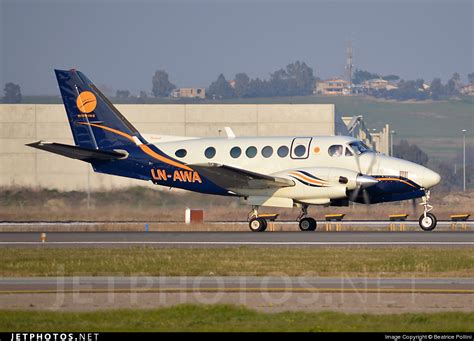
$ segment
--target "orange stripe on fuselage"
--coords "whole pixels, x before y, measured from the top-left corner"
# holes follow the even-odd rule
[[[320,185],[326,185],[325,183],[318,181],[303,175],[299,173],[293,172],[290,173],[290,174],[300,178],[308,182]]]
[[[142,144],[138,145],[142,151],[158,160],[173,166],[184,169],[189,171],[193,171],[191,168],[178,162],[168,159],[158,154],[152,150],[146,145]]]
[[[417,187],[404,180],[397,178],[393,178],[390,177],[386,178],[376,178],[377,180],[382,181],[398,181],[406,184],[414,188],[418,188]]]
[[[169,159],[163,156],[158,154],[151,149],[147,145],[141,144],[137,146],[143,151],[143,152],[156,159],[162,162],[173,166],[179,168],[191,171],[193,171],[191,168],[178,162]],[[83,122],[77,122],[80,124],[93,126],[98,128],[112,132],[117,134],[126,138],[135,144],[135,141],[132,136],[115,129],[108,127],[96,124],[89,123]]]

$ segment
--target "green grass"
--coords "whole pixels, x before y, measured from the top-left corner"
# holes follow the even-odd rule
[[[374,331],[435,332],[453,332],[472,331],[474,323],[474,313],[461,313],[457,312],[443,313],[384,315],[358,314],[347,314],[331,312],[309,313],[301,312],[263,313],[241,307],[226,305],[199,306],[195,305],[181,305],[175,307],[150,310],[119,310],[75,313],[69,312],[48,312],[0,311],[0,331],[92,331],[214,331],[275,331],[326,332],[342,331],[346,332],[365,331]]]
[[[263,276],[267,275],[312,276],[391,276],[470,277],[474,276],[474,253],[471,248],[448,249],[440,248],[305,248],[251,248],[247,247],[233,248],[111,248],[56,248],[41,247],[37,248],[0,248],[0,276],[71,276],[87,275],[91,276],[146,275],[180,276],[218,275],[225,276],[248,275]]]

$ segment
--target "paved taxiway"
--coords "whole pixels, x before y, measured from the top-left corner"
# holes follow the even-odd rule
[[[56,277],[0,278],[0,294],[39,293],[72,292],[125,292],[129,291],[146,292],[286,292],[358,292],[401,293],[405,292],[432,293],[474,294],[474,278],[377,278],[355,277],[290,277],[286,276],[276,277],[265,276],[261,277],[221,277],[217,276],[205,277],[197,277],[188,276],[184,277]]]
[[[138,246],[142,245],[160,247],[205,247],[228,246],[263,246],[267,247],[280,246],[332,247],[357,246],[375,247],[388,246],[474,247],[474,232],[438,232],[328,232],[267,232],[263,233],[241,232],[108,232],[55,232],[47,233],[45,243],[40,242],[40,233],[22,232],[0,232],[0,247],[9,247],[13,246],[26,247],[37,247],[42,245],[58,247],[100,247],[123,246]]]

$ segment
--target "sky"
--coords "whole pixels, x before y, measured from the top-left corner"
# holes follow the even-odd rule
[[[427,82],[438,76],[445,82],[457,71],[466,82],[466,74],[474,71],[474,0],[429,0],[397,1],[393,0],[277,1],[263,0],[249,1],[225,0],[123,1],[101,0],[94,1],[50,0],[0,0],[0,86],[10,81],[21,85],[23,95],[58,95],[53,69],[75,68],[82,71],[100,87],[112,90],[127,89],[136,94],[142,90],[151,92],[151,77],[157,69],[164,69],[169,73],[171,81],[179,87],[192,86],[208,86],[221,73],[231,80],[237,72],[245,72],[251,77],[268,78],[270,73],[297,60],[305,61],[318,77],[325,78],[344,75],[346,44],[352,40],[355,67],[381,74],[396,74],[405,79],[424,78]]]

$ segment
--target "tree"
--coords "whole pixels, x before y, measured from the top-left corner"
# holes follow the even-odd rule
[[[474,71],[473,73],[469,73],[467,76],[469,83],[474,83]]]
[[[146,103],[147,97],[148,99],[148,93],[147,95],[146,91],[140,91],[139,95],[137,99],[137,103],[141,103],[142,104]]]
[[[130,91],[128,90],[117,90],[116,93],[116,98],[122,99],[126,99],[129,98],[130,94]]]
[[[314,86],[315,82],[315,78],[313,74],[313,69],[307,66],[305,62],[295,61],[297,62],[287,65],[286,71],[289,77],[295,80],[296,84],[297,95],[308,95],[312,93]]]
[[[400,78],[399,76],[395,75],[385,75],[387,76],[383,76],[382,79],[392,82],[395,82],[399,80]]]
[[[152,79],[152,85],[153,83],[152,92],[155,97],[167,97],[172,91],[172,90],[176,88],[176,86],[169,81],[169,77],[167,72],[163,70],[159,70],[155,72],[155,74]]]
[[[432,99],[436,100],[440,100],[445,98],[446,96],[446,91],[445,87],[442,83],[440,78],[435,78],[431,83],[430,90]]]
[[[362,84],[364,81],[372,79],[380,78],[380,75],[363,70],[360,70],[356,69],[354,73],[353,78],[352,80],[354,84]]]
[[[3,101],[5,103],[21,103],[22,99],[21,90],[20,86],[11,82],[7,83],[6,83],[4,90],[4,94]]]
[[[454,73],[450,80],[448,82],[446,86],[446,91],[448,96],[453,96],[459,94],[459,91],[461,86],[460,81],[460,77],[459,73]]]
[[[218,99],[224,99],[231,98],[235,97],[235,92],[233,88],[232,88],[225,78],[223,74],[220,74],[217,79],[217,80],[212,83],[211,84],[207,92],[208,97]]]
[[[247,97],[249,88],[250,80],[249,76],[245,73],[237,73],[235,76],[235,88],[234,88],[236,96],[240,98],[245,97]]]
[[[421,150],[416,144],[411,144],[406,140],[402,139],[398,145],[394,145],[393,149],[394,156],[403,159],[422,165],[426,165],[429,159],[426,153]]]

